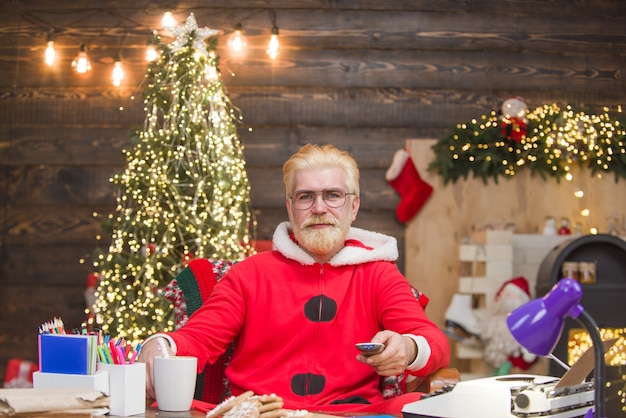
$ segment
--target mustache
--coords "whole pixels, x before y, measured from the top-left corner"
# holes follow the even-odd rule
[[[338,225],[338,221],[333,218],[326,216],[321,215],[323,216],[313,216],[306,220],[302,225],[303,228],[305,228],[312,225],[318,225],[322,224],[334,226]]]

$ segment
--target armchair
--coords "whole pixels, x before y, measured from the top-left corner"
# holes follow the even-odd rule
[[[165,288],[165,296],[174,306],[176,325],[177,329],[184,325],[193,312],[199,308],[210,294],[215,285],[237,261],[231,261],[200,258],[192,260]],[[390,398],[406,392],[418,391],[426,393],[433,392],[460,381],[460,376],[457,369],[447,368],[438,371],[424,379],[416,379],[409,381],[405,385],[401,384],[402,376],[395,376],[381,379],[381,390],[385,398]],[[215,404],[219,403],[230,395],[228,381],[224,373],[232,352],[232,345],[220,358],[217,362],[206,366],[204,370],[198,377],[196,386],[195,399]],[[428,298],[416,290],[413,292],[424,308],[428,302]]]

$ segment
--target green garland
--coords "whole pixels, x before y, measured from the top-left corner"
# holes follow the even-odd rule
[[[613,173],[617,182],[619,178],[626,178],[626,132],[620,119],[611,118],[607,107],[598,115],[573,110],[568,104],[563,111],[556,103],[539,107],[526,115],[526,120],[521,121],[523,131],[513,138],[509,134],[512,122],[503,118],[494,111],[470,122],[457,124],[450,134],[440,139],[433,147],[435,158],[429,165],[428,170],[438,172],[444,179],[444,185],[462,178],[467,179],[470,173],[487,183],[490,178],[497,182],[500,177],[511,177],[524,168],[530,169],[532,175],[538,174],[544,180],[552,176],[558,181],[568,175],[572,165],[579,164],[590,169],[591,174]],[[623,118],[620,107],[616,112]]]

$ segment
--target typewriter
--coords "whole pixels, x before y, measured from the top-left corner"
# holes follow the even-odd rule
[[[557,385],[560,379],[554,377],[519,374],[519,375],[496,376],[459,382],[438,392],[425,396],[419,401],[406,404],[402,411],[404,418],[530,418],[536,417],[567,418],[583,417],[589,410],[594,408],[594,385],[589,382],[563,387]]]

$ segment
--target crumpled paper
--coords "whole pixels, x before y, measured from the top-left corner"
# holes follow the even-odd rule
[[[109,398],[101,392],[96,390],[83,388],[16,388],[14,389],[0,389],[0,417],[4,417],[57,416],[100,416],[108,413]]]

